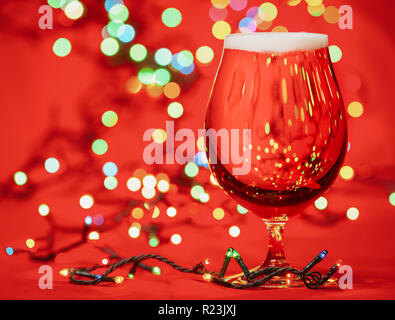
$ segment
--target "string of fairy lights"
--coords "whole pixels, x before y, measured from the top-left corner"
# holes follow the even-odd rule
[[[120,201],[123,209],[116,209],[112,215],[88,214],[84,217],[80,227],[72,228],[64,227],[56,222],[49,203],[40,203],[37,209],[40,216],[44,217],[50,226],[50,230],[46,236],[26,239],[26,248],[20,249],[9,246],[5,249],[8,255],[22,252],[28,253],[31,259],[52,260],[59,254],[73,249],[90,241],[98,241],[102,233],[111,230],[117,225],[125,221],[129,222],[128,235],[134,240],[146,233],[150,247],[155,247],[167,241],[177,246],[182,243],[182,234],[173,233],[168,240],[161,238],[160,231],[163,226],[155,223],[141,224],[141,220],[148,215],[153,220],[165,212],[167,217],[173,218],[186,206],[185,202],[174,204],[171,199],[173,194],[178,193],[189,195],[194,202],[210,207],[214,221],[221,221],[228,215],[247,214],[248,210],[239,205],[230,205],[226,200],[219,207],[210,203],[210,193],[217,189],[217,183],[211,174],[205,183],[198,179],[208,169],[203,137],[196,141],[198,152],[176,175],[169,175],[160,170],[156,172],[148,172],[142,168],[137,168],[122,187],[117,179],[120,169],[116,162],[110,161],[93,167],[100,170],[103,175],[103,187],[110,191],[119,188],[126,188],[132,193],[129,199],[114,199],[114,203]],[[174,53],[167,47],[157,48],[150,50],[148,44],[138,42],[138,28],[133,23],[133,16],[122,0],[105,0],[104,5],[109,22],[101,29],[102,40],[98,47],[102,56],[133,65],[136,72],[127,79],[124,90],[129,94],[135,95],[145,90],[152,99],[165,98],[167,105],[166,111],[171,119],[181,119],[184,114],[184,106],[179,100],[185,86],[196,80],[200,66],[210,65],[216,55],[210,46],[203,44],[194,51],[188,48]],[[248,6],[248,0],[212,0],[208,15],[213,22],[212,29],[212,36],[220,41],[233,31],[242,33],[263,31],[288,32],[287,27],[275,24],[279,9],[274,3],[264,2],[258,6]],[[37,160],[34,155],[24,168],[15,172],[9,180],[0,186],[1,194],[5,197],[29,195],[40,191],[41,184],[30,180],[29,170],[41,165],[50,176],[66,176],[67,170],[72,172],[73,168],[65,168],[62,159],[56,155]],[[109,273],[116,269],[114,261],[123,265],[121,257],[111,251],[110,257],[102,259],[100,263],[92,268],[61,271],[63,275],[89,276],[96,284],[102,281],[111,281],[119,283],[121,278],[107,277]],[[341,213],[331,210],[327,198],[323,196],[315,200],[315,209],[326,212],[318,222],[309,215],[301,215],[308,221],[326,226],[345,219],[357,220],[359,216],[359,208],[351,207]],[[286,5],[293,7],[305,2],[308,14],[318,19],[322,17],[328,24],[336,24],[340,17],[338,7],[326,6],[322,0],[289,0]],[[48,4],[56,10],[62,10],[67,18],[73,21],[87,18],[87,11],[83,1],[73,0],[48,0]],[[182,10],[170,7],[162,9],[160,19],[164,27],[170,31],[181,26],[183,19]],[[93,139],[85,150],[90,159],[99,158],[108,152],[109,142],[101,136]],[[52,49],[55,56],[66,59],[72,53],[73,47],[71,41],[65,37],[61,37],[54,41]],[[54,251],[53,234],[62,231],[81,235],[81,239]],[[110,130],[118,124],[119,114],[113,110],[108,110],[99,115],[102,126]],[[88,211],[101,201],[94,193],[86,192],[77,199],[81,208]],[[365,177],[348,164],[341,167],[340,176],[345,181],[359,180],[363,182]],[[346,106],[349,117],[356,118],[362,117],[364,110],[362,103],[358,101],[352,101]],[[194,269],[206,279],[226,286],[221,276],[199,269]],[[329,49],[333,64],[341,61],[343,54],[338,45],[331,45]],[[157,128],[151,136],[156,143],[164,143],[167,137],[165,129]],[[231,10],[238,13],[245,12],[235,28],[226,20]],[[126,263],[133,263],[159,275],[160,268],[141,265],[142,258],[128,258]],[[242,231],[238,225],[223,225],[231,237],[238,237]],[[113,269],[99,278],[89,272],[105,265]],[[357,75],[352,75],[353,92],[357,93],[361,86],[361,81]],[[389,189],[389,203],[395,207],[395,192]],[[311,279],[313,287],[327,276]],[[271,274],[262,273],[258,276],[266,275],[271,279],[273,273],[277,274],[278,270],[271,269]],[[281,270],[300,276],[302,271],[296,270]],[[166,209],[161,208],[157,203],[165,203]],[[109,248],[98,247],[108,253]],[[154,256],[161,261],[165,261],[163,257]],[[79,137],[83,137],[87,132],[83,132]],[[76,138],[76,144],[81,140]]]

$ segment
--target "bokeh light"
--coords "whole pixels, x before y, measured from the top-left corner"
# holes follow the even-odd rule
[[[278,12],[277,8],[273,3],[269,2],[265,2],[259,6],[258,13],[259,18],[263,21],[273,21],[277,16]]]
[[[356,118],[360,117],[363,113],[363,107],[361,103],[357,101],[353,101],[348,105],[347,110],[350,116]]]
[[[172,54],[170,50],[166,48],[159,48],[155,53],[154,57],[157,64],[163,66],[169,65],[172,59]]]
[[[214,219],[219,220],[223,219],[225,215],[225,211],[221,208],[215,208],[213,211],[213,215]]]
[[[66,6],[64,10],[66,16],[70,19],[74,20],[78,19],[83,15],[84,11],[84,7],[82,3],[79,1],[75,0],[70,2],[66,5]]]
[[[211,0],[211,3],[215,8],[222,9],[227,7],[229,3],[229,0]]]
[[[32,239],[27,239],[26,242],[26,246],[31,249],[32,248],[35,246],[35,241]]]
[[[199,197],[199,201],[203,203],[207,203],[210,199],[210,198],[209,194],[204,192],[205,193],[202,193]]]
[[[143,187],[141,192],[143,197],[146,199],[151,199],[155,197],[156,192],[154,188]]]
[[[149,240],[149,245],[152,247],[156,247],[158,246],[160,242],[158,238],[155,235],[153,238],[152,236]]]
[[[340,170],[340,176],[345,180],[351,180],[354,176],[354,172],[353,168],[347,165],[345,166],[343,166]]]
[[[64,57],[68,55],[71,51],[72,47],[70,42],[68,39],[64,38],[58,38],[54,43],[52,49],[55,55],[59,57]]]
[[[213,6],[209,8],[209,16],[211,20],[215,22],[215,21],[224,20],[227,18],[228,12],[226,8],[224,8],[220,9]]]
[[[347,210],[347,218],[351,220],[356,220],[359,216],[359,210],[357,208],[353,207],[352,207]]]
[[[273,28],[272,31],[273,32],[288,32],[288,29],[286,27],[282,26],[277,26]]]
[[[105,38],[107,39],[103,39],[100,46],[102,53],[107,56],[112,56],[116,54],[119,50],[119,44],[117,40],[113,38]]]
[[[320,4],[316,5],[308,5],[308,10],[309,14],[315,17],[318,17],[322,15],[325,11],[325,7],[323,3],[321,2]]]
[[[164,92],[165,96],[169,99],[173,99],[177,98],[180,94],[180,90],[181,91],[180,87],[177,83],[173,82],[170,82],[164,86]]]
[[[178,102],[173,102],[169,104],[167,109],[168,115],[174,119],[177,119],[181,117],[183,113],[184,110],[182,104]]]
[[[181,22],[182,20],[182,15],[180,11],[178,9],[174,8],[166,8],[162,13],[162,14],[161,18],[164,25],[171,28],[177,27]]]
[[[249,211],[247,209],[240,205],[237,205],[237,211],[241,214],[245,214]]]
[[[247,4],[247,0],[230,0],[229,3],[230,7],[234,10],[236,11],[240,11],[244,9],[245,8]]]
[[[322,196],[320,197],[316,200],[315,200],[314,204],[317,209],[322,210],[326,209],[328,204],[328,202],[326,198]]]
[[[231,33],[231,28],[228,22],[221,20],[216,22],[215,22],[212,27],[212,34],[213,34],[215,38],[222,40],[229,34]]]
[[[240,32],[245,33],[251,33],[256,31],[257,25],[254,19],[249,17],[246,17],[239,21],[239,28]]]
[[[141,183],[139,179],[135,177],[132,177],[127,180],[127,188],[131,191],[135,192],[139,190],[141,187]]]
[[[102,155],[106,153],[108,149],[108,145],[106,141],[102,139],[96,139],[92,144],[92,150],[95,154],[100,155]]]
[[[114,21],[119,22],[123,22],[127,20],[129,16],[129,12],[127,7],[124,5],[120,3],[118,4],[113,5],[109,11],[109,18]]]
[[[341,60],[342,56],[342,52],[340,48],[336,45],[330,45],[328,49],[329,49],[330,58],[333,63],[335,63]]]
[[[127,81],[125,85],[126,90],[130,93],[134,94],[138,93],[141,89],[142,88],[142,84],[138,77],[134,76],[131,76]]]
[[[101,119],[104,126],[109,127],[113,127],[117,124],[118,120],[118,116],[116,112],[110,110],[105,112],[104,112]]]
[[[104,179],[104,187],[109,190],[113,190],[117,188],[118,184],[118,182],[117,178],[113,176],[109,176]]]
[[[330,6],[326,7],[324,12],[323,14],[325,21],[331,24],[333,24],[337,23],[340,17],[340,14],[337,8],[333,6]]]
[[[164,86],[165,85],[170,81],[171,77],[171,76],[168,70],[163,68],[158,68],[154,73],[154,75],[155,83],[160,86]]]
[[[214,56],[214,52],[211,47],[207,46],[202,46],[197,49],[195,54],[196,58],[200,63],[207,64],[211,62],[213,60]]]
[[[93,231],[88,234],[88,239],[91,240],[98,240],[100,239],[100,235],[97,231]]]
[[[13,248],[11,247],[7,247],[6,250],[7,255],[12,255],[14,252]]]
[[[117,38],[122,42],[126,43],[130,42],[134,39],[135,35],[135,30],[131,25],[125,24],[123,25],[121,25],[117,30]]]
[[[229,233],[231,237],[238,237],[240,234],[240,228],[237,226],[231,226],[229,229]]]
[[[170,185],[168,181],[166,180],[159,180],[157,184],[157,187],[160,192],[164,193],[168,191],[169,191],[170,187]]]
[[[152,134],[152,140],[155,142],[160,144],[166,141],[167,135],[166,136],[166,131],[162,129],[155,129]],[[144,183],[144,179],[143,182],[144,186],[145,185]]]
[[[61,8],[66,2],[66,0],[47,0],[48,3],[51,7],[56,8]]]
[[[128,232],[129,236],[134,239],[139,237],[140,233],[140,229],[137,226],[133,225],[129,228]]]
[[[187,176],[191,178],[195,177],[199,173],[199,169],[197,165],[193,162],[188,162],[185,166],[184,171],[186,175]]]
[[[395,192],[392,192],[389,196],[389,201],[392,206],[395,206]]]
[[[38,211],[41,216],[47,216],[49,214],[50,210],[49,206],[46,204],[40,204],[38,207]]]
[[[176,233],[177,234],[173,234],[170,239],[171,243],[174,243],[172,244],[177,245],[181,243],[182,242],[182,238],[181,235]]]
[[[134,208],[131,213],[132,217],[138,220],[143,218],[144,216],[144,212],[142,208],[136,207],[138,208]]]
[[[81,197],[79,201],[80,206],[84,209],[90,209],[94,204],[94,199],[91,195],[87,194]]]
[[[15,171],[13,178],[14,178],[14,182],[18,185],[24,185],[27,181],[28,179],[26,173],[25,173],[21,171],[17,171],[16,173]]]
[[[288,0],[287,3],[289,6],[296,6],[303,0]]]
[[[55,158],[53,157],[49,157],[51,158],[47,158],[44,163],[45,170],[50,173],[54,173],[58,171],[60,167],[59,161]]]
[[[166,213],[169,217],[174,217],[176,216],[177,212],[176,208],[172,207],[168,207],[170,208],[167,208]]]
[[[141,44],[134,44],[130,49],[129,54],[132,60],[136,61],[137,62],[143,61],[146,58],[147,54],[147,50],[145,46]]]
[[[139,71],[138,76],[138,78],[142,83],[147,85],[152,83],[153,82],[155,78],[154,77],[154,71],[150,68],[143,68]]]
[[[191,195],[194,199],[198,200],[200,198],[201,194],[205,193],[204,192],[204,191],[203,187],[199,185],[196,185],[191,188]]]

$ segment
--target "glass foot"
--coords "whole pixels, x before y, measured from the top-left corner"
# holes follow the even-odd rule
[[[287,274],[274,277],[268,281],[257,288],[289,288],[304,287],[305,285],[303,281],[297,276],[291,273],[287,273]],[[228,276],[223,279],[230,283],[239,284],[245,284],[250,283],[246,279],[244,273],[235,274],[230,276]],[[319,287],[338,287],[338,278],[331,277],[328,281]],[[257,267],[249,270],[251,273],[261,268],[261,266]],[[262,278],[263,276],[256,278],[257,279]]]

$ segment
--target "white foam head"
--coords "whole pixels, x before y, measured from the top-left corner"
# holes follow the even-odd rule
[[[325,34],[298,32],[259,32],[255,33],[240,33],[227,35],[224,42],[224,49],[232,49],[256,52],[279,52],[302,51],[308,51],[320,49],[328,46],[328,36]]]

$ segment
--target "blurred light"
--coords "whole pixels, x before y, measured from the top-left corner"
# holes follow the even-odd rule
[[[214,186],[218,186],[219,184],[217,180],[216,179],[212,173],[210,176],[210,181]]]
[[[326,22],[333,24],[337,23],[340,17],[340,14],[337,8],[333,6],[329,6],[325,8],[325,11],[323,15]]]
[[[209,282],[212,281],[212,277],[213,277],[212,275],[208,273],[204,273],[202,276],[202,277],[204,280]]]
[[[130,25],[126,24],[121,26],[120,26],[117,31],[117,38],[121,41],[125,43],[131,42],[134,39],[135,35],[135,29]]]
[[[249,17],[246,17],[239,21],[239,28],[240,32],[244,33],[248,33],[255,32],[257,27],[257,25],[254,19]]]
[[[87,194],[81,197],[79,201],[80,206],[85,209],[88,209],[92,207],[94,203],[94,200],[92,196]]]
[[[114,176],[118,173],[118,169],[115,163],[113,162],[108,162],[103,165],[103,172],[106,176],[110,177]]]
[[[142,180],[147,174],[147,173],[144,169],[140,168],[136,169],[134,172],[134,176],[139,179]]]
[[[118,181],[116,177],[112,176],[109,176],[104,179],[104,185],[106,189],[110,190],[114,190],[118,185]]]
[[[205,151],[205,143],[204,138],[205,138],[204,136],[200,136],[197,140],[196,144],[199,151]]]
[[[26,242],[26,246],[31,249],[32,248],[35,246],[35,241],[32,239],[27,239]]]
[[[184,171],[186,175],[187,176],[191,178],[195,177],[199,173],[199,169],[197,165],[193,162],[188,162],[185,166]]]
[[[144,212],[142,208],[136,207],[138,208],[134,208],[131,213],[133,217],[134,218],[138,220],[143,218],[144,214]]]
[[[289,6],[296,6],[303,0],[288,0],[287,3]]]
[[[48,205],[44,204],[40,204],[38,207],[38,211],[41,216],[47,216],[49,214],[50,210]]]
[[[142,87],[142,83],[140,81],[138,77],[132,76],[127,81],[125,87],[127,91],[133,94],[135,94],[139,92]]]
[[[161,181],[158,181],[157,187],[159,191],[163,193],[169,191],[170,185],[168,181],[164,180],[159,180]]]
[[[179,53],[177,56],[177,61],[178,63],[181,67],[182,68],[190,66],[193,63],[194,59],[193,53],[187,50],[184,50],[180,52]]]
[[[363,113],[363,107],[361,103],[357,101],[356,101],[349,103],[347,110],[350,116],[357,118],[361,116]]]
[[[66,0],[47,0],[48,3],[51,7],[56,8],[61,8],[66,2]]]
[[[167,208],[166,213],[169,217],[174,217],[176,216],[177,212],[176,208],[172,207],[168,207],[170,208]]]
[[[153,219],[158,217],[160,215],[160,211],[158,207],[156,206],[155,206],[153,211],[152,216]]]
[[[120,27],[124,25],[122,22],[119,22],[111,21],[107,24],[106,29],[107,31],[110,36],[114,37],[114,38],[118,36],[118,31],[120,28]]]
[[[12,255],[14,252],[13,248],[9,247],[6,248],[6,252],[8,255]]]
[[[114,282],[118,284],[120,284],[124,281],[124,277],[120,276],[116,276],[114,279]]]
[[[164,93],[167,98],[172,99],[176,98],[179,96],[180,92],[180,87],[177,83],[173,82],[169,82],[169,83],[165,85],[164,89]]]
[[[238,226],[232,226],[229,228],[229,232],[230,236],[234,237],[238,237],[240,234],[240,230]]]
[[[288,32],[288,29],[286,27],[282,26],[277,26],[273,28],[272,31],[273,32]]]
[[[215,22],[212,27],[212,34],[213,34],[215,38],[222,40],[229,34],[231,33],[231,29],[230,24],[225,21],[222,20]]]
[[[240,205],[237,205],[237,211],[241,214],[245,214],[249,211],[247,209]]]
[[[139,79],[142,83],[147,85],[153,83],[154,79],[154,73],[152,69],[150,68],[144,68],[139,71],[138,76]]]
[[[99,240],[100,238],[100,236],[98,232],[97,231],[93,231],[89,233],[88,238],[90,240]]]
[[[209,194],[205,193],[203,193],[199,196],[199,200],[203,203],[207,203],[209,200],[210,199]]]
[[[96,139],[92,144],[92,150],[95,154],[100,155],[102,155],[106,153],[108,149],[108,146],[106,141],[102,139]]]
[[[119,4],[123,4],[123,0],[106,0],[104,6],[105,4],[105,7],[106,11],[110,11],[110,10],[114,5]]]
[[[196,185],[191,188],[191,195],[194,199],[198,200],[200,197],[200,195],[204,193],[204,191],[203,187],[199,185]]]
[[[154,188],[157,182],[156,178],[152,175],[146,175],[143,179],[143,185],[146,187],[150,188]]]
[[[345,180],[351,180],[354,176],[354,171],[352,167],[348,166],[343,166],[340,170],[340,176]]]
[[[157,50],[154,56],[155,60],[158,65],[164,66],[169,65],[172,59],[172,54],[170,50],[166,48],[161,48]]]
[[[223,219],[225,215],[225,211],[221,208],[217,208],[213,210],[213,217],[217,220],[219,220]]]
[[[129,236],[134,239],[139,237],[140,233],[140,229],[139,228],[135,226],[131,226],[128,231]]]
[[[102,225],[104,221],[104,219],[102,215],[98,214],[96,215],[94,215],[93,219],[93,223],[96,225]]]
[[[193,62],[192,64],[187,67],[184,67],[180,69],[180,72],[183,74],[188,75],[186,74],[191,74],[194,70],[195,66]]]
[[[170,241],[175,245],[177,245],[181,243],[182,241],[182,237],[178,234],[173,234],[171,237]]]
[[[117,22],[123,22],[127,20],[129,15],[129,12],[126,6],[122,4],[118,3],[118,4],[113,5],[109,11],[109,18]]]
[[[78,1],[70,1],[66,6],[64,10],[66,16],[70,19],[74,20],[79,19],[82,15],[84,11],[84,7],[82,3]]]
[[[389,201],[391,205],[395,206],[395,192],[392,192],[389,196]]]
[[[129,190],[134,192],[139,190],[141,186],[141,183],[139,179],[135,177],[132,177],[128,179],[127,183],[127,187]]]
[[[50,173],[54,173],[58,171],[60,167],[59,161],[55,158],[53,157],[49,157],[51,158],[46,159],[44,164],[46,171]]]
[[[161,273],[161,269],[158,267],[156,266],[152,268],[152,273],[156,275],[160,275]]]
[[[229,0],[211,0],[211,4],[215,7],[219,9],[221,9],[227,7],[229,3]]]
[[[317,5],[308,5],[308,10],[309,14],[315,17],[318,17],[322,15],[325,11],[325,6],[321,3]]]
[[[65,268],[59,271],[59,273],[60,275],[65,277],[69,276],[69,269]]]
[[[155,237],[151,237],[149,240],[149,245],[152,247],[157,247],[159,244],[159,240],[158,238],[154,236]]]
[[[353,207],[352,207],[347,210],[347,215],[348,219],[352,220],[356,220],[359,216],[359,210],[357,208]]]
[[[160,144],[166,141],[167,135],[166,136],[166,131],[162,129],[155,129],[153,133],[152,132],[152,137],[153,141],[159,144]],[[143,182],[144,184],[144,181]]]
[[[198,166],[207,168],[208,170],[208,161],[206,152],[202,151],[198,152],[197,152],[194,157],[194,161]]]
[[[213,60],[214,56],[214,52],[211,47],[207,46],[200,46],[196,51],[195,56],[196,54],[196,59],[201,63],[206,64],[210,63]]]
[[[171,28],[178,26],[181,22],[182,18],[182,14],[181,13],[178,9],[174,8],[166,8],[162,13],[162,14],[161,18],[164,25]]]
[[[109,262],[109,260],[105,258],[103,259],[101,260],[103,261],[101,261],[103,265],[107,265]]]
[[[273,21],[277,16],[278,12],[277,7],[273,4],[269,2],[265,2],[259,6],[258,13],[259,18],[264,21]]]
[[[142,193],[143,197],[147,199],[151,199],[154,198],[154,197],[156,193],[155,189],[146,187],[143,187],[142,189]]]
[[[103,54],[107,56],[112,56],[116,54],[119,50],[119,45],[118,41],[112,38],[107,38],[103,40],[102,41],[100,47]]]
[[[341,60],[342,56],[342,52],[340,48],[339,47],[335,45],[330,45],[328,49],[329,49],[330,58],[333,63],[335,63]]]
[[[230,7],[234,10],[236,11],[240,11],[244,9],[245,8],[247,4],[247,0],[230,0],[229,3]]]
[[[322,196],[320,197],[316,200],[315,199],[315,203],[314,203],[316,208],[320,210],[323,210],[327,208],[328,202],[326,198]]]
[[[159,85],[159,86],[163,86],[167,84],[170,81],[171,77],[171,76],[168,70],[163,68],[158,68],[154,73],[154,75],[155,83]]]
[[[184,110],[182,104],[181,104],[178,102],[173,102],[168,105],[167,111],[170,117],[174,118],[172,119],[177,119],[181,117],[183,113]]]
[[[209,16],[211,19],[211,20],[215,22],[215,21],[224,20],[227,18],[228,13],[226,8],[219,9],[213,6],[209,8]]]
[[[90,216],[86,216],[84,222],[87,226],[91,225],[93,220],[92,221],[92,217]]]
[[[15,172],[13,178],[14,178],[14,182],[18,185],[24,185],[27,181],[28,180],[27,176],[24,172],[20,171],[16,171],[18,172]]]
[[[60,57],[64,57],[68,55],[71,51],[72,46],[69,40],[65,38],[58,38],[54,43],[52,49],[55,55]]]
[[[105,112],[104,112],[101,119],[104,126],[109,127],[113,127],[117,124],[118,120],[118,116],[116,112],[110,110]]]
[[[146,58],[147,54],[147,50],[145,46],[141,44],[134,44],[130,49],[129,54],[132,60],[139,62],[144,60]]]

